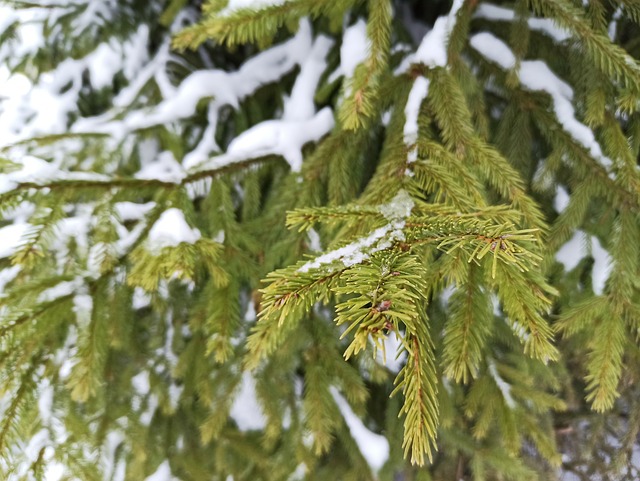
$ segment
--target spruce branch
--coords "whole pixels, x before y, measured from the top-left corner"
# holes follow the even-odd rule
[[[425,464],[425,453],[430,463],[433,459],[433,452],[436,448],[435,440],[437,432],[438,420],[437,382],[431,342],[426,331],[420,324],[424,320],[418,320],[413,327],[414,332],[405,334],[405,342],[409,345],[407,362],[395,381],[396,387],[392,395],[401,391],[404,397],[404,403],[400,413],[405,415],[403,448],[405,457],[410,454],[411,462],[421,466]]]
[[[482,288],[479,277],[479,268],[473,264],[469,264],[469,272],[465,284],[457,288],[449,301],[452,310],[451,317],[447,323],[444,335],[443,365],[446,375],[458,382],[468,383],[471,378],[476,378],[487,339],[492,330],[492,321],[493,314],[489,297]]]
[[[185,29],[174,38],[173,47],[181,49],[188,48],[195,49],[207,40],[214,40],[222,44],[229,46],[256,42],[263,46],[268,45],[282,26],[294,27],[300,18],[309,15],[313,17],[324,16],[334,17],[365,0],[348,0],[337,2],[330,0],[292,0],[279,5],[272,5],[257,9],[251,8],[243,8],[226,13],[222,13],[214,9],[198,24]]]
[[[640,94],[640,65],[625,50],[610,41],[608,37],[593,30],[585,19],[582,11],[565,0],[530,0],[530,3],[535,11],[551,18],[567,29],[574,31],[585,47],[588,54],[603,74],[608,76],[612,76],[621,82],[626,87],[631,89],[637,98]]]
[[[588,394],[586,400],[592,403],[593,409],[601,412],[611,408],[615,400],[619,395],[617,388],[622,372],[622,363],[626,340],[626,334],[623,321],[619,318],[610,314],[602,319],[595,329],[587,364],[588,373],[586,377]]]

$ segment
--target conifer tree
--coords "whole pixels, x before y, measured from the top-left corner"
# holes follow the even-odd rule
[[[471,480],[638,479],[640,466],[640,4],[634,0],[107,0],[1,1],[0,12],[1,151],[0,166],[0,478],[11,480]]]

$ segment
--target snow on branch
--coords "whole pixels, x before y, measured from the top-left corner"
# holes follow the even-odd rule
[[[575,118],[575,110],[572,104],[573,96],[573,89],[553,72],[544,61],[540,60],[521,61],[518,74],[520,82],[524,88],[534,91],[543,91],[551,96],[555,115],[565,131],[579,144],[583,146],[595,160],[609,171],[612,165],[612,160],[603,154],[602,150],[591,129]],[[470,45],[487,59],[497,64],[507,71],[516,67],[516,59],[510,48],[501,40],[489,32],[483,32],[471,36]]]

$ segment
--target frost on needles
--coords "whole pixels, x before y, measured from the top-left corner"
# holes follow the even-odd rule
[[[5,2],[0,8],[0,359],[0,479],[150,481],[351,479],[355,480],[438,479],[635,479],[640,477],[638,332],[640,327],[640,8],[635,1],[511,0],[497,3],[481,0],[76,0],[69,2]]]

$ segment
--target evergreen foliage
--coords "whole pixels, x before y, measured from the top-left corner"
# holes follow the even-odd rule
[[[0,80],[9,95],[0,102],[2,157],[0,161],[0,471],[2,479],[135,480],[463,480],[637,479],[640,474],[640,29],[640,7],[635,0],[273,0],[92,0],[15,2],[0,5]]]

